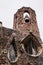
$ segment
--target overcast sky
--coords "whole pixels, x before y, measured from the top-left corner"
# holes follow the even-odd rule
[[[23,6],[25,6],[30,7],[36,11],[37,19],[39,29],[42,41],[43,39],[43,28],[42,30],[43,26],[43,0],[0,0],[0,21],[4,22],[3,23],[3,26],[8,28],[12,28],[13,26],[13,20],[14,12],[15,14],[17,10]]]

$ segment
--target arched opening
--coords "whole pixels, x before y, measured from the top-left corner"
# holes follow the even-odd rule
[[[8,50],[8,57],[9,61],[13,63],[14,62],[16,62],[17,58],[17,50],[15,42],[15,39],[13,39]]]
[[[26,44],[24,44],[25,51],[30,54],[35,54],[36,55],[38,51],[37,48],[38,47],[34,44],[38,43],[36,42],[31,38],[30,37]]]
[[[42,52],[42,46],[39,42],[37,38],[33,35],[31,35],[27,36],[23,41],[22,39],[22,47],[25,53],[30,56],[35,57],[39,56]]]
[[[26,23],[30,22],[29,21],[30,15],[28,12],[24,12],[23,17]]]

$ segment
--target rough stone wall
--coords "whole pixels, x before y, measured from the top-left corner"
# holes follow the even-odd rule
[[[9,47],[8,40],[9,40],[11,35],[14,31],[11,29],[6,28],[2,26],[0,26],[0,65],[10,65],[10,63],[7,56],[8,53],[6,52],[8,51],[6,46],[8,45]]]
[[[40,33],[39,33],[39,30],[37,25],[36,14],[35,14],[35,11],[29,7],[23,7],[21,8],[16,12],[16,14],[14,15],[13,30],[12,29],[8,29],[3,27],[0,28],[0,40],[1,42],[0,42],[0,45],[2,42],[1,40],[3,39],[3,44],[2,44],[2,48],[4,43],[6,43],[6,45],[5,44],[3,49],[5,48],[7,50],[7,53],[5,55],[3,55],[2,54],[0,55],[0,65],[43,65],[43,52],[38,56],[37,57],[33,57],[28,55],[29,55],[24,52],[23,48],[22,48],[22,45],[21,45],[22,44],[21,42],[23,38],[26,37],[26,35],[28,35],[29,34],[29,32],[32,32],[34,36],[32,38],[35,36],[38,39],[38,41],[37,40],[35,41],[36,43],[34,45],[36,45],[37,47],[39,47],[37,46],[37,42],[38,42],[38,45],[41,45],[39,43],[42,43],[42,41],[40,40]],[[29,22],[27,23],[27,22],[25,22],[25,18],[23,18],[23,15],[25,12],[28,12],[29,13],[29,17],[28,20]],[[9,57],[7,55],[9,50],[11,52],[11,54],[10,53],[11,57],[15,57],[14,62],[12,62],[9,60]],[[14,49],[12,53],[12,48],[11,45],[13,44]],[[28,40],[26,41],[26,45],[27,43],[30,44],[27,42],[30,39],[28,38]],[[2,39],[1,37],[3,37]],[[16,53],[15,51],[17,51]],[[16,57],[15,55],[17,55]],[[35,40],[35,39],[32,39]],[[22,43],[25,44],[25,43]],[[25,41],[26,39],[24,41]],[[15,46],[15,45],[17,45]],[[6,46],[8,46],[6,47]],[[13,53],[14,52],[14,54]],[[29,46],[29,45],[28,45]],[[0,48],[1,49],[1,48]],[[3,58],[4,57],[4,58]],[[16,59],[16,60],[15,60]]]
[[[28,34],[31,29],[32,31],[35,35],[39,37],[40,36],[39,31],[37,24],[36,15],[34,10],[29,7],[23,7],[19,9],[18,10],[14,16],[13,28],[15,31],[15,29],[20,31],[22,34]],[[23,17],[23,16],[26,11],[28,13],[30,18],[29,17],[29,21],[30,22],[26,23],[24,18]]]

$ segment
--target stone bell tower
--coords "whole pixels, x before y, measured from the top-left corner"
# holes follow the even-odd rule
[[[19,37],[19,34],[17,35],[19,37],[19,40],[21,38],[21,41],[19,41],[19,43],[18,43],[19,45],[18,46],[23,46],[19,48],[19,52],[20,52],[20,49],[22,51],[22,53],[20,53],[22,55],[18,58],[19,59],[17,63],[18,65],[40,65],[41,64],[42,65],[43,63],[42,63],[42,60],[38,60],[41,59],[42,56],[41,53],[42,53],[42,46],[41,44],[42,42],[40,37],[39,29],[38,29],[37,20],[36,20],[36,15],[34,10],[29,7],[22,7],[22,8],[18,9],[18,11],[16,12],[16,14],[14,14],[14,22],[13,22],[13,29],[20,32],[21,33],[21,37]],[[22,49],[22,50],[21,49]],[[40,55],[41,55],[41,56]],[[40,57],[40,58],[39,57]],[[40,62],[41,62],[41,63]]]
[[[36,15],[34,10],[29,7],[23,7],[19,9],[18,10],[14,16],[13,28],[15,31],[15,29],[20,31],[21,33],[25,35],[29,33],[29,31],[32,31],[35,35],[39,37],[40,36],[39,31],[37,24]]]

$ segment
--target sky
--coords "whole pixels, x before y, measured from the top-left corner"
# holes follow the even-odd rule
[[[26,7],[30,7],[35,10],[36,14],[37,21],[40,33],[40,35],[43,42],[43,28],[42,30],[43,26],[43,0],[0,0],[0,21],[2,21],[4,27],[11,28],[12,30],[13,26],[13,21],[14,15],[17,11],[18,9],[24,6]]]

